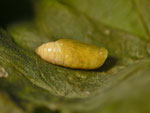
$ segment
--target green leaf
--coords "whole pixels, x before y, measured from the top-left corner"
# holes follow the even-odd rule
[[[149,20],[149,15],[147,6],[150,2],[147,0],[142,1],[140,0],[133,0],[129,1],[119,0],[78,0],[74,1],[70,0],[33,0],[32,3],[35,14],[32,20],[17,22],[15,22],[7,27],[7,31],[0,29],[0,101],[2,97],[0,104],[0,112],[9,112],[12,110],[16,113],[41,113],[90,113],[146,113],[150,112],[149,108],[150,102],[149,96],[150,94],[149,88],[150,84],[150,61],[149,57],[150,55]],[[43,43],[56,40],[63,38],[69,38],[107,48],[109,52],[109,56],[105,64],[97,70],[92,70],[88,71],[84,70],[76,70],[51,64],[43,60],[35,53],[35,49]],[[9,102],[6,108],[3,107],[5,102]]]

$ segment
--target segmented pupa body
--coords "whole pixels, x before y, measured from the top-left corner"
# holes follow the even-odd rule
[[[77,69],[85,69],[87,70],[94,69],[98,68],[103,65],[107,57],[108,53],[108,51],[104,48],[99,48],[98,46],[87,44],[70,39],[61,39],[59,40],[54,42],[50,42],[43,44],[39,47],[36,49],[36,53],[43,59],[51,63],[62,66]]]

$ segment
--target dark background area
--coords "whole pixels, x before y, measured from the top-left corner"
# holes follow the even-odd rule
[[[23,20],[27,20],[32,19],[32,18],[34,15],[33,7],[32,2],[31,0],[0,0],[0,27],[3,27],[4,28],[9,24],[16,21]]]

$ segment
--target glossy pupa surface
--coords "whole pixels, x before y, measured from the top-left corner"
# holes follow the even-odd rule
[[[108,55],[108,53],[107,49],[103,48],[99,48],[98,46],[93,45],[80,42],[75,40],[69,39],[61,39],[59,40],[54,42],[50,42],[42,44],[41,46],[36,49],[36,53],[43,59],[53,64],[54,64],[58,65],[75,69],[86,69],[84,70],[96,69],[103,65]]]

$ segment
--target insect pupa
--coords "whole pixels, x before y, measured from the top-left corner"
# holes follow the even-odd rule
[[[42,44],[41,46],[36,49],[36,53],[43,59],[53,64],[54,64],[58,65],[75,69],[83,69],[87,70],[96,69],[103,65],[108,55],[108,53],[107,49],[103,48],[100,48],[97,46],[84,43],[75,40],[69,39],[61,39],[59,40],[54,42],[50,42]]]

